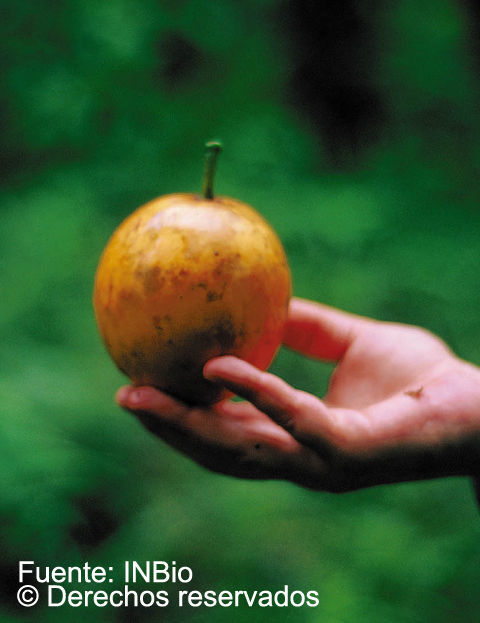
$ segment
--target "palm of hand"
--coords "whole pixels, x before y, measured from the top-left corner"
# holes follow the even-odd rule
[[[436,337],[421,329],[404,325],[368,322],[360,326],[333,373],[324,401],[331,406],[355,409],[361,409],[388,399],[397,394],[407,392],[420,395],[425,384],[435,376],[439,370],[452,360],[452,355],[445,345]]]
[[[239,404],[224,400],[210,409],[191,408],[152,388],[124,388],[120,404],[137,415],[149,430],[202,465],[215,471],[246,478],[283,478],[312,488],[342,491],[382,483],[430,476],[439,469],[439,449],[444,437],[457,437],[458,421],[468,421],[479,409],[479,374],[477,369],[457,359],[440,340],[422,329],[364,319],[304,301],[295,300],[292,304],[286,334],[287,345],[311,357],[338,361],[324,400],[294,389],[277,377],[259,371],[248,364],[233,357],[222,357],[207,363],[204,374],[212,380],[219,382],[247,400]],[[449,419],[454,405],[458,416]]]
[[[450,475],[473,474],[478,460],[479,424],[477,416],[480,404],[480,374],[477,368],[457,358],[439,338],[420,328],[390,323],[368,323],[361,324],[332,375],[328,391],[323,401],[336,416],[344,435],[337,445],[342,469],[347,478],[335,480],[338,490],[347,490],[382,483]],[[348,478],[354,471],[358,477]]]

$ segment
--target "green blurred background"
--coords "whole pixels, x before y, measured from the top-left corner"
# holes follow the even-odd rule
[[[219,166],[217,191],[252,203],[272,223],[283,241],[291,263],[296,294],[377,318],[420,324],[438,333],[463,357],[480,365],[480,201],[480,13],[477,2],[446,0],[359,1],[267,0],[0,0],[2,67],[0,86],[2,206],[1,215],[0,538],[1,621],[84,621],[87,610],[67,607],[22,609],[16,602],[18,560],[34,560],[41,565],[93,563],[120,568],[123,560],[174,560],[194,568],[193,589],[318,589],[318,608],[161,609],[88,608],[90,621],[289,621],[311,623],[478,622],[480,606],[480,519],[467,478],[388,486],[339,496],[310,492],[286,483],[244,482],[206,472],[158,442],[113,403],[113,393],[124,381],[105,353],[96,330],[90,302],[97,259],[111,232],[132,209],[157,195],[200,188],[204,139],[220,137],[226,147]],[[282,350],[272,369],[293,385],[322,395],[331,369]]]

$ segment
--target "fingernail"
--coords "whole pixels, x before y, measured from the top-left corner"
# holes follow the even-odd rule
[[[131,391],[131,387],[127,386],[124,386],[119,389],[116,394],[116,400],[118,404],[123,405],[127,402],[128,398],[129,395]]]
[[[215,374],[210,372],[209,371],[209,363],[207,363],[204,367],[202,372],[205,379],[212,381],[217,381],[217,378]]]
[[[204,373],[203,375],[206,380],[216,383],[220,383],[222,382],[221,378],[213,374],[206,374]]]
[[[133,406],[141,402],[143,397],[143,393],[139,390],[135,390],[130,393],[128,400],[129,404]]]

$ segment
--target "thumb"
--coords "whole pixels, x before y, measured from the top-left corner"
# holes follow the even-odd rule
[[[283,343],[290,348],[312,357],[332,361],[338,361],[364,326],[375,321],[314,302],[297,298],[293,298],[290,304],[287,322],[283,339]]]

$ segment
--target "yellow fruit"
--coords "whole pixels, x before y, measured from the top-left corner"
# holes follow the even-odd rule
[[[264,219],[250,206],[234,199],[213,196],[211,191],[214,163],[213,158],[207,166],[209,181],[205,186],[204,196],[189,194],[173,194],[157,198],[136,210],[115,231],[104,251],[97,270],[94,291],[94,304],[98,327],[109,353],[119,368],[137,385],[152,385],[191,404],[209,405],[227,395],[219,386],[203,378],[202,369],[207,360],[218,355],[233,354],[262,369],[269,366],[281,342],[291,290],[290,274],[284,251],[276,235]],[[209,158],[219,152],[218,144],[207,144]]]

